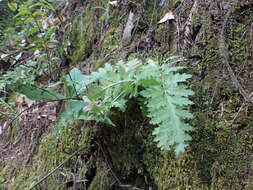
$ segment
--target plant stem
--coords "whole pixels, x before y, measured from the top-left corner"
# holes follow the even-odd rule
[[[134,80],[123,80],[125,81],[121,81],[111,84],[103,89],[102,91],[108,90],[107,89],[120,84],[123,83],[134,82]]]

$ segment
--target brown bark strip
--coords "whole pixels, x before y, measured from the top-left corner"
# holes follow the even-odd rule
[[[199,0],[195,0],[193,4],[189,14],[188,17],[188,18],[183,27],[184,34],[183,49],[183,53],[188,52],[188,50],[192,45],[192,28],[193,16],[196,12],[198,7]]]

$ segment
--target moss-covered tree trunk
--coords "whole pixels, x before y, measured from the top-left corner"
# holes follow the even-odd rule
[[[128,102],[128,108],[124,114],[114,109],[111,114],[116,127],[106,126],[100,123],[90,122],[77,122],[61,132],[60,136],[56,137],[48,132],[43,135],[32,163],[19,169],[15,178],[8,170],[12,165],[6,165],[0,174],[0,181],[3,189],[26,189],[36,182],[66,159],[66,163],[41,183],[37,185],[35,189],[77,189],[100,190],[114,189],[203,190],[253,190],[253,172],[252,168],[253,156],[253,108],[252,104],[253,80],[253,1],[222,0],[218,1],[208,0],[151,0],[147,1],[135,0],[120,0],[116,6],[107,5],[107,1],[82,0],[72,0],[65,9],[66,26],[61,26],[59,32],[64,48],[68,49],[68,53],[65,57],[71,67],[76,66],[86,73],[101,67],[106,62],[114,63],[119,60],[125,59],[127,54],[129,60],[137,57],[142,60],[149,58],[160,60],[171,55],[179,55],[185,58],[186,72],[191,73],[194,79],[189,83],[195,94],[192,98],[195,104],[189,108],[194,114],[194,119],[190,121],[195,130],[191,134],[193,138],[187,151],[175,159],[173,152],[163,152],[156,148],[151,132],[153,128],[148,122],[148,118],[143,118],[138,106],[134,100]],[[136,45],[150,28],[155,29],[154,44],[142,51],[136,50]],[[129,43],[123,42],[122,37],[130,12],[134,13],[134,25]],[[170,10],[176,18],[158,25],[158,21]],[[72,157],[67,157],[81,147],[87,147]]]

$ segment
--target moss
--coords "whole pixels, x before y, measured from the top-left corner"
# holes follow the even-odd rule
[[[104,48],[104,51],[108,53],[116,50],[121,46],[121,37],[122,29],[120,27],[116,28],[117,27],[112,27],[107,31],[105,32],[105,36],[102,44],[102,48]]]
[[[179,6],[182,1],[183,0],[181,0],[171,0],[169,1],[165,1],[165,8],[161,11],[175,10],[173,9],[177,8],[178,4]]]
[[[216,140],[218,145],[219,145],[218,149],[219,153],[219,160],[217,160],[217,164],[214,175],[217,178],[214,182],[216,188],[227,189],[243,189],[246,184],[249,186],[251,184],[249,182],[252,176],[248,172],[250,168],[253,148],[252,143],[253,139],[251,129],[250,129],[239,132],[237,135],[232,133],[231,131],[224,136],[221,132],[217,136]]]
[[[199,180],[196,164],[193,158],[189,155],[184,155],[179,158],[175,159],[169,155],[169,156],[165,154],[162,159],[162,163],[159,168],[158,174],[159,175],[155,176],[155,180],[158,185],[158,189],[160,190],[169,189],[178,189],[182,190],[187,189],[196,189],[203,190],[208,189],[207,186],[206,186],[202,184],[200,178]]]
[[[96,60],[95,64],[93,66],[92,70],[95,71],[96,71],[100,68],[104,67],[105,65],[105,63],[104,59],[100,59]]]
[[[0,176],[0,184],[2,184],[0,187],[0,188],[4,188],[2,186],[7,180],[9,171],[11,167],[8,165],[5,166],[5,167],[1,169]]]
[[[16,176],[13,176],[14,183],[12,183],[12,180],[7,181],[8,187],[14,190],[26,189],[39,180],[59,165],[64,160],[71,154],[79,148],[84,146],[90,142],[92,131],[88,126],[80,128],[76,126],[84,125],[79,122],[74,125],[69,127],[61,132],[60,136],[56,136],[52,134],[45,134],[42,138],[39,147],[38,153],[33,157],[33,161],[32,165],[28,165],[17,169]],[[57,171],[45,181],[38,186],[38,188],[47,189],[62,189],[62,181],[68,180],[68,173],[70,173],[74,165],[78,164],[77,163],[77,157],[72,157],[74,158],[69,159],[67,163],[61,168]],[[80,166],[79,174],[82,175],[85,170],[82,171],[83,167],[84,166]],[[62,172],[65,173],[65,177],[59,174]],[[8,168],[0,173],[5,176],[3,172],[9,169]]]
[[[103,41],[102,42],[100,45],[100,54],[99,56],[104,59],[105,58],[111,62],[115,63],[116,62],[120,59],[120,55],[122,54],[122,40],[121,42],[122,34],[122,30],[121,26],[112,26],[105,32]],[[99,65],[101,65],[100,63]],[[97,65],[96,67],[98,67]]]
[[[89,186],[88,190],[96,190],[98,189],[109,190],[111,189],[110,185],[115,181],[115,179],[111,177],[110,176],[108,169],[107,167],[107,170],[101,166],[97,166],[96,174],[91,183]],[[102,163],[104,162],[99,162]]]
[[[88,57],[92,50],[92,46],[96,40],[98,36],[98,30],[97,32],[98,27],[97,23],[98,21],[96,18],[96,9],[93,7],[97,6],[91,2],[80,15],[73,21],[72,28],[70,35],[70,40],[73,47],[73,54],[70,58],[72,61],[72,63],[76,64],[81,61]]]
[[[188,72],[194,75],[191,85],[196,94],[192,98],[195,103],[191,108],[195,116],[191,123],[195,130],[191,134],[193,139],[190,143],[188,151],[176,159],[172,152],[165,153],[156,148],[151,132],[153,128],[142,116],[139,106],[132,102],[128,105],[128,109],[124,114],[116,110],[112,111],[113,121],[117,127],[103,126],[97,140],[101,146],[89,166],[79,158],[72,158],[60,171],[67,175],[75,168],[82,177],[89,173],[91,166],[95,174],[91,175],[89,190],[104,189],[114,189],[115,178],[112,174],[112,170],[118,176],[123,183],[142,187],[138,184],[146,184],[144,189],[205,190],[225,190],[252,189],[253,141],[252,131],[253,117],[252,106],[245,104],[245,110],[241,112],[233,125],[229,125],[242,104],[242,98],[229,79],[219,59],[217,44],[216,28],[209,21],[194,15],[193,22],[195,26],[201,25],[207,43],[196,50],[202,59],[188,67]],[[71,127],[62,131],[61,136],[57,137],[47,134],[42,138],[38,153],[34,158],[33,165],[22,168],[14,180],[16,185],[10,189],[26,188],[56,167],[71,153],[80,147],[88,143],[93,133],[89,128]],[[237,74],[246,71],[252,71],[252,61],[249,52],[249,37],[248,26],[253,20],[252,12],[244,7],[236,12],[233,17],[234,21],[231,25],[231,29],[226,32],[227,42],[231,51],[231,65]],[[90,48],[99,35],[93,20],[95,11],[90,4],[74,22],[71,37],[71,41],[75,47],[72,57],[73,64],[86,58],[90,52]],[[118,60],[123,52],[121,41],[122,29],[117,18],[118,10],[112,10],[113,17],[109,22],[108,30],[103,33],[104,38],[101,42],[98,53],[93,53],[92,57],[95,63],[95,69],[104,65],[104,56],[116,51],[110,60]],[[64,189],[62,182],[67,180],[69,176],[63,176],[57,172],[40,185],[40,189]],[[154,3],[149,1],[144,17],[150,22],[158,18],[176,5],[180,1],[174,0],[163,9],[153,14]],[[166,25],[158,25],[155,36],[162,46],[166,46],[167,41],[162,41]],[[251,79],[247,78],[242,83],[250,92],[252,87]],[[133,41],[137,41],[142,29],[147,27],[147,23],[143,22]],[[0,182],[5,182],[7,167],[0,173]],[[158,48],[149,54],[153,57],[162,53]],[[76,167],[77,161],[82,163]],[[74,126],[83,126],[83,124],[77,124]],[[166,56],[171,53],[166,51]],[[133,1],[141,3],[144,1]],[[245,72],[247,76],[250,72]]]
[[[120,172],[124,177],[130,174],[134,171],[141,167],[141,163],[139,157],[143,149],[141,141],[140,133],[136,132],[141,127],[139,123],[139,119],[129,118],[129,121],[124,115],[128,113],[122,114],[118,113],[112,117],[114,121],[117,125],[117,127],[107,127],[103,128],[104,140],[104,147],[110,156],[113,164],[115,167],[116,171]],[[131,110],[131,106],[138,105],[129,103],[133,105],[128,105],[128,109]],[[135,112],[138,112],[138,108],[135,108]]]
[[[194,15],[193,13],[192,22],[192,23],[194,27],[199,26],[201,26],[203,22],[204,22],[202,17],[199,15],[195,13]]]
[[[252,91],[253,90],[252,85],[250,85],[252,82],[252,78],[250,74],[250,73],[244,71],[252,70],[253,68],[252,59],[253,61],[252,52],[253,54],[252,35],[252,25],[253,19],[252,6],[242,6],[237,9],[233,15],[234,19],[234,23],[230,23],[231,25],[231,29],[226,31],[227,41],[228,46],[231,53],[231,63],[230,63],[233,68],[234,72],[239,73],[240,73],[239,81],[245,86],[247,86],[248,91]],[[243,14],[239,13],[243,12]]]

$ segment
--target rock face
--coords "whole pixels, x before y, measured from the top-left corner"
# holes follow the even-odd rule
[[[192,99],[195,104],[190,108],[194,114],[194,118],[191,123],[195,130],[191,134],[193,138],[187,151],[176,159],[172,152],[162,152],[157,149],[151,134],[153,127],[148,124],[147,118],[143,118],[138,106],[134,100],[128,103],[128,108],[124,114],[113,109],[112,114],[117,127],[106,126],[92,122],[78,122],[61,132],[60,136],[56,137],[50,133],[44,132],[38,146],[38,151],[33,157],[30,165],[20,168],[16,174],[16,179],[12,181],[8,169],[14,166],[6,165],[0,174],[0,181],[5,185],[1,188],[12,189],[24,189],[29,187],[59,165],[66,159],[66,163],[49,177],[36,187],[43,189],[86,189],[90,190],[129,189],[138,189],[167,190],[171,189],[190,190],[226,190],[253,189],[253,172],[252,168],[253,154],[253,108],[252,104],[253,60],[253,1],[222,0],[218,1],[208,0],[181,0],[161,1],[121,0],[113,6],[109,4],[102,5],[100,1],[88,0],[72,0],[65,8],[66,25],[59,28],[59,35],[65,48],[69,50],[66,58],[71,66],[77,66],[87,73],[100,67],[106,62],[113,63],[124,58],[126,54],[130,52],[128,59],[137,58],[144,60],[148,58],[162,59],[172,55],[179,55],[184,56],[186,60],[187,72],[193,75],[190,87],[196,92]],[[135,49],[137,43],[151,28],[155,31],[152,47],[145,48],[141,51]],[[129,44],[122,42],[123,33],[131,11],[134,15],[132,21],[133,27]],[[169,10],[175,15],[175,20],[157,24]],[[87,147],[70,158],[68,157],[81,147]],[[103,9],[97,8],[106,5]]]

